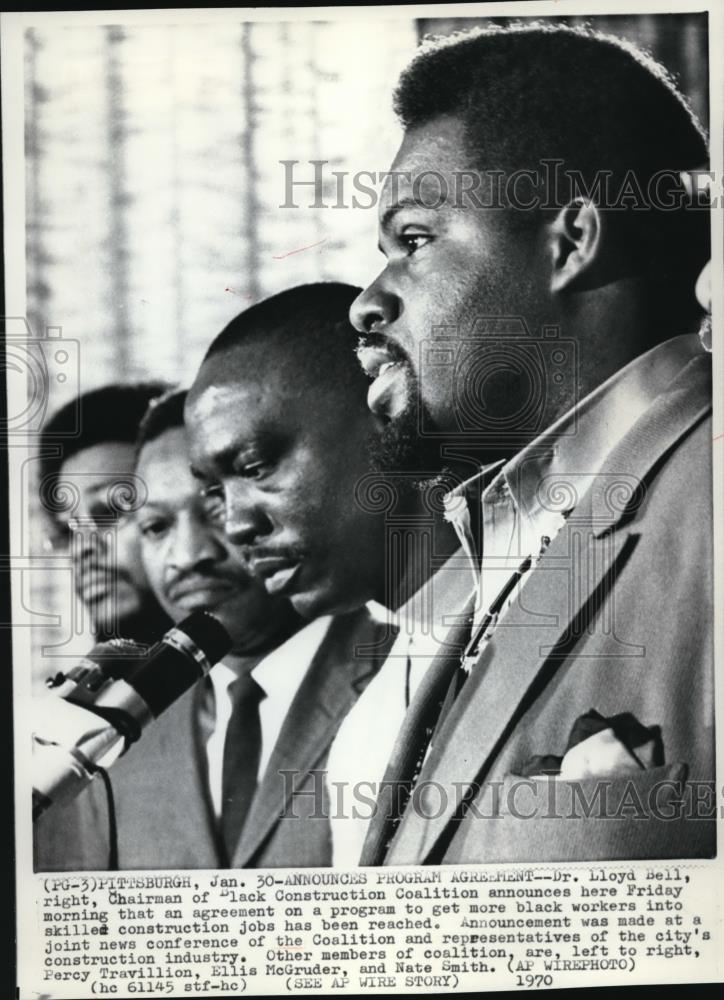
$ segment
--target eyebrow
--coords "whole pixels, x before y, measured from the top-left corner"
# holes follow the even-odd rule
[[[192,464],[189,464],[189,470],[192,477],[197,480],[204,480],[208,477],[199,470]]]
[[[407,208],[417,208],[431,211],[445,203],[446,199],[440,198],[435,206],[426,203],[422,200],[408,196],[399,200],[396,204],[387,209],[383,215],[380,224],[380,228],[387,233],[395,216],[401,211]]]
[[[136,519],[151,515],[164,515],[168,516],[171,511],[169,505],[157,500],[149,500],[132,512]]]
[[[243,450],[243,444],[235,442],[209,456],[210,462],[217,466],[223,468],[232,466],[239,453]],[[204,481],[210,478],[209,474],[202,472],[192,463],[189,463],[189,471],[194,479]]]

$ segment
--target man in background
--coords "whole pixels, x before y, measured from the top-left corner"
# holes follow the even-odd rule
[[[398,442],[400,425],[416,428],[416,440],[438,446],[438,467],[500,458],[496,475],[479,474],[448,498],[448,515],[457,526],[476,586],[446,622],[454,627],[424,670],[385,772],[381,797],[362,852],[363,865],[711,856],[716,846],[712,807],[700,809],[700,790],[713,794],[711,364],[696,331],[702,315],[693,291],[708,254],[708,215],[686,210],[680,173],[704,167],[708,155],[703,131],[662,67],[629,46],[585,29],[531,26],[486,29],[425,46],[402,75],[394,100],[405,134],[380,202],[380,243],[387,265],[352,307],[351,317],[362,335],[361,360],[373,380],[369,403]],[[374,709],[372,685],[352,715]],[[393,468],[410,460],[409,452],[399,449]],[[337,739],[350,739],[345,722]]]
[[[221,825],[221,790],[209,779],[199,719],[201,709],[197,685],[171,705],[109,773],[115,809],[115,828],[111,828],[101,782],[96,782],[67,807],[59,806],[36,824],[36,865],[41,868],[104,869],[111,854],[111,838],[119,868],[178,867],[227,867],[237,844],[231,844],[231,828]],[[139,558],[151,591],[173,624],[181,621],[195,610],[210,611],[221,621],[233,640],[232,659],[241,676],[298,629],[299,620],[286,602],[269,599],[261,586],[254,584],[227,546],[217,541],[212,523],[189,475],[183,423],[183,392],[173,392],[153,400],[138,432],[138,457],[132,473],[145,498],[136,516],[144,519],[141,533],[134,522],[130,529],[140,537]],[[234,790],[246,795],[236,813],[236,841],[256,783],[257,762],[235,760]],[[152,539],[143,553],[143,537]]]
[[[118,636],[146,643],[160,638],[169,622],[151,591],[141,563],[139,537],[131,525],[133,509],[142,499],[134,472],[136,440],[140,423],[149,403],[169,388],[161,381],[108,385],[92,391],[59,409],[44,427],[40,440],[40,498],[49,520],[51,545],[68,550],[72,561],[74,589],[89,616],[90,629],[99,641]],[[80,431],[72,437],[79,414]]]

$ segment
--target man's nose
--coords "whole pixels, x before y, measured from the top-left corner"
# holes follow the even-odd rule
[[[353,326],[361,333],[368,333],[380,330],[394,322],[400,314],[400,301],[396,294],[392,291],[386,269],[354,300],[350,308],[350,320]]]
[[[81,523],[73,526],[70,532],[70,551],[73,559],[82,562],[93,560],[98,562],[107,557],[110,551],[114,549],[113,539],[108,528],[99,527],[91,523],[87,524]]]
[[[253,497],[245,486],[232,484],[225,487],[225,514],[223,527],[225,536],[232,544],[240,546],[253,544],[258,538],[269,535],[274,528],[267,514],[260,504]]]
[[[226,553],[223,547],[213,533],[210,527],[188,512],[178,518],[168,559],[170,565],[182,572],[192,570],[205,563],[216,563],[224,560]]]

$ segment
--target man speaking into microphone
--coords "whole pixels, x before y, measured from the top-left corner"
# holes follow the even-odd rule
[[[153,867],[168,866],[169,841],[178,860],[175,867],[234,867],[327,866],[331,861],[329,822],[319,796],[314,794],[315,777],[336,729],[373,670],[370,658],[354,658],[355,645],[373,641],[381,630],[364,608],[347,614],[302,621],[285,598],[268,594],[262,582],[248,575],[238,550],[222,535],[219,499],[202,495],[189,469],[189,448],[183,421],[186,392],[173,393],[151,408],[141,428],[137,471],[148,487],[147,501],[137,516],[143,562],[152,587],[161,605],[176,622],[196,610],[207,610],[220,620],[235,641],[231,652],[187,698],[179,701],[168,724],[152,731],[146,753],[155,755],[156,765],[133,775],[134,795],[153,805],[149,810],[129,813],[129,843],[120,861],[149,862],[148,847],[138,857],[135,844],[156,843]],[[282,816],[292,788],[280,776],[280,770],[293,771],[299,808]],[[156,788],[165,771],[174,785],[174,796],[158,804]]]

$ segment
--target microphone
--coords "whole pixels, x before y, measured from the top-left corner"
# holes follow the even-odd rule
[[[57,802],[72,799],[85,788],[101,769],[107,769],[137,741],[148,725],[201,678],[230,650],[232,642],[224,627],[210,614],[198,611],[171,629],[150,649],[124,639],[97,644],[68,674],[60,673],[45,682],[52,693],[36,701],[34,717],[37,721],[33,737],[33,820]]]

